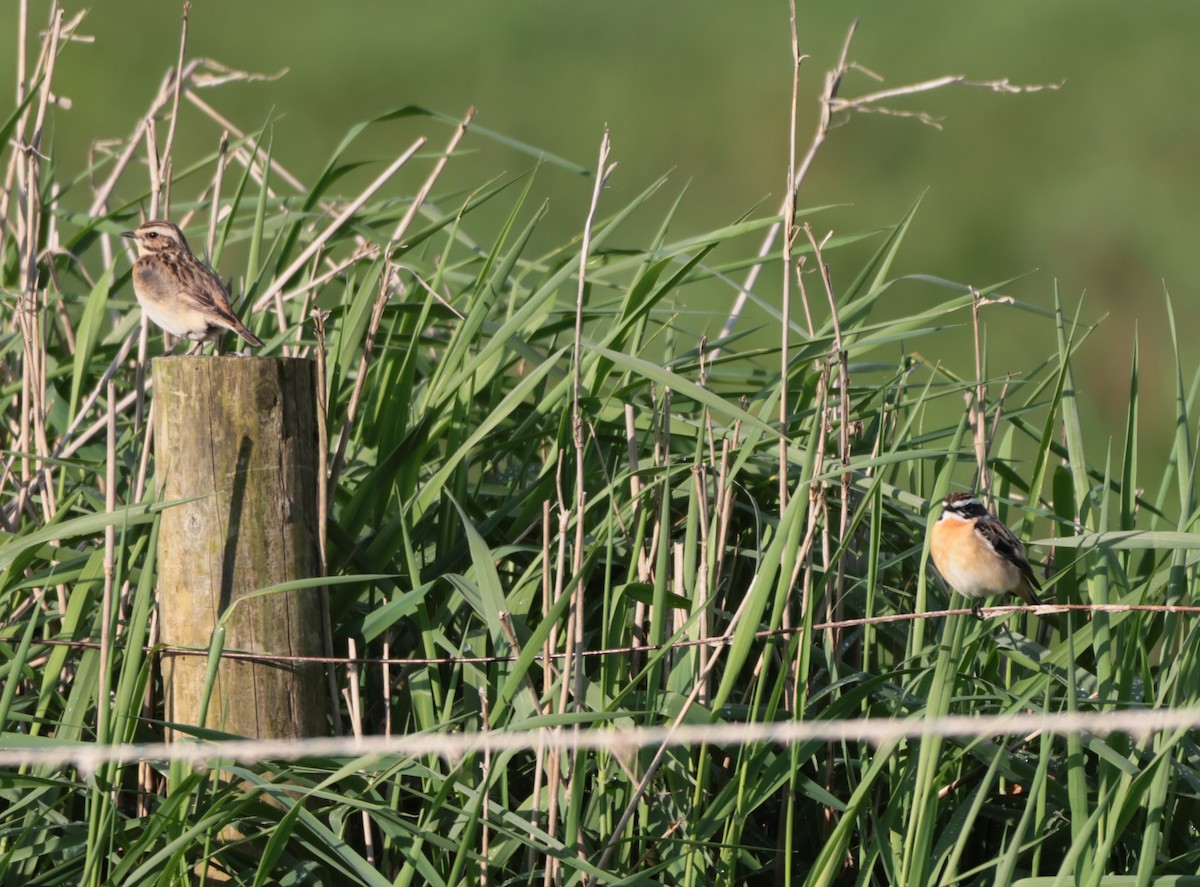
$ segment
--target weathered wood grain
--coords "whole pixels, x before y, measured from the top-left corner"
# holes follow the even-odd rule
[[[207,648],[218,619],[237,603],[227,621],[225,649],[284,655],[320,655],[322,651],[319,597],[315,588],[254,596],[269,585],[317,576],[317,440],[315,363],[300,358],[164,357],[153,361],[154,387],[155,472],[159,501],[190,500],[163,510],[157,549],[158,590],[162,640],[169,645]],[[239,662],[223,658],[204,724],[198,724],[208,657],[165,656],[166,720],[257,738],[321,735],[326,732],[321,665],[314,664]]]

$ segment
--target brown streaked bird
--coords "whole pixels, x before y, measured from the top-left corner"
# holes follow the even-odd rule
[[[175,337],[201,343],[193,348],[198,351],[204,341],[215,341],[226,330],[234,332],[254,347],[264,343],[248,329],[232,311],[226,287],[212,270],[192,253],[182,232],[175,224],[165,220],[151,220],[121,235],[135,240],[139,256],[133,267],[133,288],[139,304],[151,321]]]
[[[1015,594],[1036,605],[1041,603],[1037,593],[1043,591],[1026,557],[1024,546],[1009,528],[989,513],[975,494],[959,492],[945,497],[941,516],[931,531],[930,553],[938,572],[949,585],[965,597],[975,599],[971,612],[978,618],[982,618],[980,598],[1005,594]]]

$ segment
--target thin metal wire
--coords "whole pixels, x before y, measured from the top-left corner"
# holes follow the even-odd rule
[[[363,757],[438,755],[451,760],[479,752],[524,751],[542,753],[550,749],[623,752],[662,746],[773,744],[783,746],[809,742],[865,742],[876,746],[933,736],[968,739],[986,736],[1089,733],[1096,736],[1117,732],[1139,739],[1159,732],[1200,729],[1200,708],[1154,709],[1130,707],[1116,711],[953,715],[930,719],[876,718],[641,727],[621,730],[606,728],[430,733],[402,736],[327,737],[279,740],[177,741],[170,743],[103,745],[45,742],[31,748],[0,747],[0,768],[39,767],[53,770],[74,766],[83,777],[101,765],[180,761],[196,767],[216,769],[266,760],[291,761],[314,756]],[[476,657],[412,658],[268,656],[228,651],[221,655],[235,659],[350,664],[418,665],[506,662],[516,657]],[[1200,606],[1119,605],[1057,605],[993,607],[982,610],[987,618],[1025,611],[1042,615],[1071,611],[1200,614]],[[970,610],[955,609],[845,620],[812,626],[814,630],[964,615]],[[589,651],[590,656],[626,655],[632,652],[732,643],[732,635],[703,640]],[[756,637],[769,640],[802,634],[802,628],[757,632]],[[93,641],[38,641],[42,645],[96,648]],[[179,655],[205,655],[207,651],[155,647],[151,651]]]
[[[484,665],[518,661],[518,655],[420,657],[340,657],[273,654],[224,649],[222,658],[236,661],[333,664],[342,666],[359,665],[418,666],[469,664]],[[1044,604],[985,607],[981,612],[986,619],[1024,611],[1039,616],[1073,611],[1115,613],[1132,612],[1153,612],[1200,615],[1200,606],[1169,605],[1074,604],[1070,605]],[[722,647],[732,644],[734,635],[722,635],[701,639],[683,640],[659,644],[636,645],[588,650],[581,654],[586,658],[599,658],[701,647]],[[970,609],[947,609],[917,613],[902,613],[813,624],[813,632],[969,614]],[[165,656],[208,656],[208,648],[173,647],[162,644],[142,649],[146,653]],[[78,649],[100,649],[99,641],[77,639],[45,639],[33,641],[33,646],[54,646]],[[801,627],[757,631],[753,637],[761,640],[784,639],[804,633]],[[532,662],[565,659],[569,654],[557,652],[548,655],[538,653],[533,656]]]
[[[1132,708],[1119,711],[956,715],[928,719],[864,718],[756,723],[696,724],[673,727],[597,728],[465,732],[383,736],[354,736],[280,740],[176,741],[172,743],[101,745],[46,741],[33,748],[0,748],[0,768],[36,767],[41,772],[75,766],[83,778],[101,765],[180,761],[204,769],[225,769],[235,764],[298,760],[310,757],[384,758],[398,756],[435,756],[454,761],[473,753],[506,751],[543,753],[551,749],[586,751],[606,750],[624,756],[638,749],[677,746],[734,746],[771,744],[785,747],[808,742],[864,742],[876,746],[935,736],[964,739],[998,735],[1091,734],[1125,733],[1138,740],[1156,733],[1200,728],[1200,708],[1154,709]],[[371,762],[364,759],[359,769],[370,769]]]

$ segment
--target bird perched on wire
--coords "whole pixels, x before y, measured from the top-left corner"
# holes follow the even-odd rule
[[[938,572],[949,585],[965,597],[975,599],[971,612],[978,618],[982,618],[980,598],[1005,594],[1015,594],[1036,605],[1041,603],[1038,594],[1042,589],[1026,557],[1024,546],[1009,528],[989,513],[975,494],[959,492],[945,497],[942,514],[931,531],[930,553]]]
[[[165,220],[153,220],[121,235],[135,240],[139,257],[133,267],[133,289],[139,303],[151,321],[175,337],[201,343],[215,340],[225,331],[235,332],[253,347],[264,343],[248,329],[232,311],[226,287],[212,270],[192,253],[182,232],[175,224]]]

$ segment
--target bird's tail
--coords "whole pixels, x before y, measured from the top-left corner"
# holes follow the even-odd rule
[[[237,328],[234,331],[249,344],[255,347],[259,347],[264,344],[262,340],[253,333],[243,324],[239,321]]]
[[[1042,601],[1030,583],[1026,582],[1022,582],[1016,593],[1031,604],[1037,606],[1042,604]]]
[[[225,327],[239,336],[252,346],[258,347],[263,345],[263,341],[247,328],[232,311],[228,311],[223,318]]]

